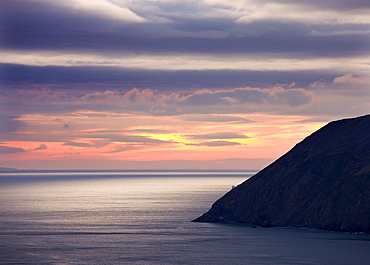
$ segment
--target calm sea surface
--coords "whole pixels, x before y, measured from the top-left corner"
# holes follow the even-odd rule
[[[243,225],[196,223],[189,222],[208,210],[212,203],[235,185],[239,184],[252,175],[247,172],[155,172],[68,172],[0,174],[0,264],[259,264],[370,264],[370,235],[360,234],[350,234],[297,229],[277,228],[255,228]]]

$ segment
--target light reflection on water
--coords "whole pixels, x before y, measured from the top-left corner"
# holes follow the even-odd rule
[[[370,236],[291,229],[267,229],[236,225],[197,223],[189,222],[207,210],[215,200],[231,189],[232,185],[238,185],[250,175],[227,175],[215,177],[196,176],[192,173],[174,177],[157,175],[153,176],[143,175],[132,177],[114,177],[86,178],[66,179],[62,177],[32,181],[0,181],[0,252],[0,263],[53,264],[204,264],[367,264],[370,259]]]
[[[258,172],[253,170],[247,171],[243,170],[243,171],[204,171],[180,171],[176,170],[172,171],[171,170],[159,171],[146,171],[128,170],[126,171],[37,171],[35,172],[31,171],[17,172],[19,171],[9,172],[0,172],[0,177],[5,176],[11,176],[30,177],[35,176],[39,177],[44,176],[50,177],[51,176],[90,176],[88,177],[95,176],[169,176],[200,176],[204,175],[213,176],[224,175],[222,176],[239,175],[252,175]]]

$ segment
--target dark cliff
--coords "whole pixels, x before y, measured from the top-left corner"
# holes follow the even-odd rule
[[[296,227],[304,227],[335,231],[358,232],[370,233],[370,115],[331,122],[299,143],[292,149],[273,163],[240,185],[233,189],[213,204],[212,208],[202,216],[193,221],[199,222],[228,222],[247,223],[261,226]]]

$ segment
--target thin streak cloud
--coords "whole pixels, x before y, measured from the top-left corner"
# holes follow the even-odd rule
[[[15,64],[35,66],[52,66],[75,67],[98,66],[126,68],[149,70],[238,70],[261,71],[294,71],[317,70],[326,70],[347,71],[351,69],[354,71],[370,71],[370,67],[367,63],[370,57],[339,58],[306,58],[303,60],[300,58],[278,58],[274,57],[266,58],[263,54],[259,59],[255,56],[235,56],[231,55],[227,56],[223,55],[214,56],[184,55],[143,55],[139,56],[135,55],[125,54],[121,56],[107,57],[100,55],[79,54],[77,58],[75,54],[59,54],[31,53],[33,54],[19,52],[15,53],[7,52],[0,52],[1,57],[0,62],[6,64]]]
[[[218,133],[213,133],[197,135],[191,135],[190,137],[194,139],[242,139],[251,138],[243,134],[228,132],[216,132]]]

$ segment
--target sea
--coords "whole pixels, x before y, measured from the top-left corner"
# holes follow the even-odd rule
[[[215,201],[231,189],[251,177],[255,171],[115,171],[20,171],[0,173],[0,264],[213,264],[269,264],[336,265],[370,264],[370,235],[321,231],[313,229],[275,228],[265,228],[248,225],[211,223],[195,223],[190,221],[205,213]]]

